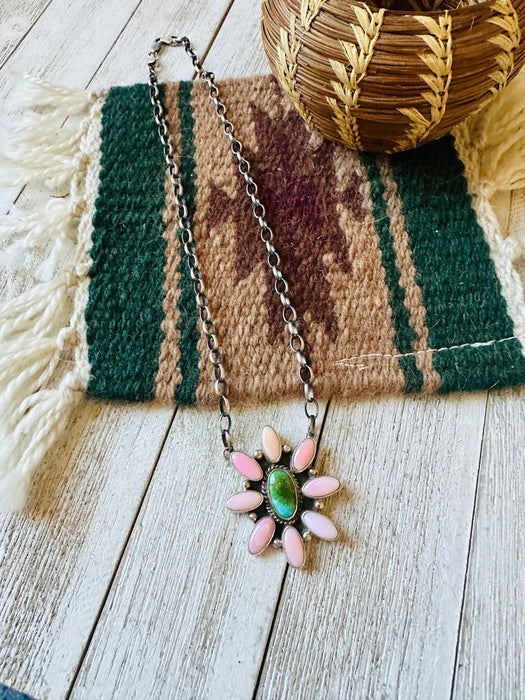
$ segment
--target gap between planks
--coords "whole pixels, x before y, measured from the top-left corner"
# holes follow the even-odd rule
[[[470,562],[472,550],[473,537],[477,507],[479,488],[479,484],[483,454],[483,445],[487,422],[488,404],[489,392],[487,392],[483,425],[481,436],[481,441],[478,468],[477,472],[473,503],[471,524],[466,561],[464,581],[457,633],[456,646],[450,692],[450,700],[453,700],[458,665],[461,633],[464,617],[464,611],[467,592],[468,577],[470,568]]]
[[[94,621],[83,651],[80,658],[69,688],[65,697],[69,698],[90,644],[94,633],[103,611],[130,540],[131,535],[133,531],[141,512],[155,472],[177,413],[178,407],[175,406],[170,422],[166,429],[161,445],[146,483],[135,514],[123,543],[122,549],[115,565],[113,573],[109,581],[97,615]]]
[[[507,700],[522,700],[525,683],[525,589],[524,581],[525,527],[525,459],[523,455],[523,445],[525,441],[525,386],[520,388],[490,393],[487,415],[487,430],[483,446],[476,510],[469,569],[460,636],[458,663],[452,697],[459,699],[491,700],[498,697]]]
[[[408,397],[401,403],[395,399],[369,400],[352,403],[333,400],[326,424],[321,472],[334,470],[322,468],[328,454],[334,455],[347,487],[353,490],[348,499],[339,498],[333,513],[347,531],[346,546],[318,549],[319,563],[307,578],[291,572],[287,578],[256,697],[303,698],[420,698],[441,700],[449,694],[453,670],[475,490],[486,395],[472,394],[458,397]]]
[[[284,587],[290,570],[290,565],[287,563],[285,569],[276,603],[274,614],[272,618],[266,643],[257,675],[252,696],[252,700],[255,700],[260,683],[264,667],[266,663],[268,652],[281,602],[282,595],[284,591]],[[318,452],[320,447],[322,450],[322,439],[327,417],[329,415],[331,399],[328,399],[321,426],[319,431],[318,444],[315,461],[313,466],[316,468]]]
[[[6,55],[0,60],[0,73],[7,62],[26,38],[53,0],[49,0],[40,7],[39,6],[43,4],[38,0],[32,0],[32,2],[24,2],[24,9],[26,13],[34,11],[35,16],[30,18],[28,26],[22,28],[18,37],[11,41],[11,47],[9,47],[10,39],[7,35],[8,32],[16,32],[17,27],[16,22],[17,20],[23,24],[24,17],[17,15],[4,16],[0,18],[1,25],[0,25],[2,44],[5,36],[5,46],[0,46],[0,55],[5,52]],[[9,8],[7,2],[4,1],[3,8],[3,12],[7,14]],[[13,21],[14,26],[9,26],[10,19]]]

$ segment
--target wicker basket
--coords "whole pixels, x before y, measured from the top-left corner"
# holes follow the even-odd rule
[[[265,0],[263,4],[262,31],[264,46],[274,74],[308,125],[327,137],[352,149],[393,152],[409,149],[442,136],[505,86],[525,61],[525,0],[492,0],[453,9],[441,9],[433,12],[388,10],[346,0]]]

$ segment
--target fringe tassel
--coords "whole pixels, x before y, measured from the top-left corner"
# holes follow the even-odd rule
[[[75,155],[79,152],[82,129],[70,125],[68,118],[86,116],[90,108],[96,101],[98,95],[79,90],[70,90],[45,82],[40,82],[28,77],[18,91],[15,98],[19,104],[27,110],[17,124],[17,133],[7,138],[0,160],[0,166],[7,185],[21,187],[31,183],[43,184],[51,193],[58,194],[68,192],[70,184],[75,175]],[[67,125],[63,126],[67,119]]]
[[[27,110],[16,138],[9,142],[1,160],[4,173],[11,185],[41,184],[45,187],[51,197],[41,209],[27,214],[14,210],[0,222],[0,246],[3,242],[2,261],[12,265],[19,263],[20,257],[38,246],[49,244],[45,279],[18,297],[0,305],[0,509],[7,511],[19,510],[24,507],[32,474],[65,428],[72,408],[86,392],[89,370],[84,313],[88,298],[91,236],[91,220],[98,182],[101,110],[105,94],[94,95],[28,79],[18,97]]]
[[[456,148],[465,166],[465,174],[468,182],[474,208],[485,235],[507,305],[507,310],[513,321],[515,334],[525,349],[525,298],[522,280],[513,262],[525,253],[522,242],[513,238],[503,238],[498,220],[489,199],[499,190],[507,191],[525,187],[525,72],[523,68],[509,85],[500,92],[486,107],[470,117],[457,127],[454,132]]]
[[[53,243],[46,259],[37,271],[37,276],[41,279],[51,279],[58,261],[65,258],[70,247],[74,242],[81,212],[71,211],[71,203],[70,198],[52,198],[41,209],[28,214],[24,214],[13,208],[10,215],[0,221],[0,244],[5,244],[2,253],[2,264],[9,269],[15,269],[21,266],[28,251],[42,245]]]

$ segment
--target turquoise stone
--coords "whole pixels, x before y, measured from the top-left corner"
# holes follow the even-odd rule
[[[286,470],[276,469],[270,473],[268,480],[268,497],[273,508],[279,517],[283,519],[289,519],[294,515],[297,509],[297,494],[294,481],[292,477]]]

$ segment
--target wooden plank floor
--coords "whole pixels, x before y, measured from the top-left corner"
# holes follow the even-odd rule
[[[398,698],[521,699],[525,686],[524,501],[525,389],[444,397],[371,399],[353,403],[332,399],[323,409],[318,468],[337,475],[347,486],[329,507],[344,536],[336,545],[311,545],[308,572],[291,571],[280,555],[249,559],[245,551],[250,522],[225,512],[224,499],[239,483],[221,460],[216,412],[87,402],[76,411],[70,430],[39,471],[26,513],[0,517],[0,682],[37,698],[200,698],[229,699]],[[269,72],[259,38],[259,3],[252,0],[122,0],[115,2],[68,0],[9,0],[0,6],[0,123],[9,124],[10,102],[19,74],[28,73],[76,87],[101,86],[146,80],[145,56],[154,35],[186,32],[219,78]],[[269,421],[293,444],[305,431],[300,400],[261,407],[233,407],[236,438],[249,449],[258,447],[260,427]],[[182,52],[171,51],[165,62],[164,78],[189,78],[192,72]],[[25,279],[2,276],[0,293],[4,298],[25,284]],[[5,211],[20,193],[13,187],[0,191],[0,206]]]

